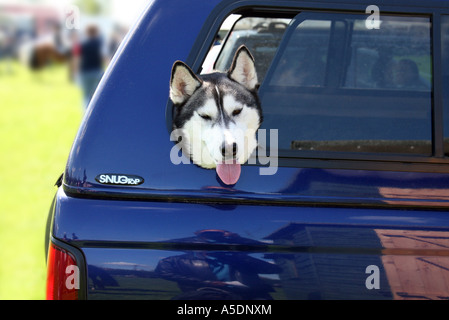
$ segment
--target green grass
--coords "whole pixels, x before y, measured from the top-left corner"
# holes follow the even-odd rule
[[[53,66],[38,74],[31,73],[24,67],[18,64],[13,64],[13,74],[5,73],[5,63],[0,63],[0,234],[0,299],[44,299],[46,269],[44,247],[44,240],[46,220],[50,204],[56,189],[53,184],[64,169],[68,154],[82,116],[81,93],[76,85],[68,81],[68,74],[65,66]]]

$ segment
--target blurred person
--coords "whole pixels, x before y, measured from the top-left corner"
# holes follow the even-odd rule
[[[79,34],[77,30],[72,30],[69,35],[70,49],[68,53],[68,57],[69,63],[68,62],[69,72],[69,80],[72,82],[77,83],[79,82],[78,75],[78,69],[77,71],[78,65],[79,55],[81,51],[80,46]]]
[[[402,59],[395,65],[394,72],[394,80],[398,88],[415,89],[429,89],[429,85],[427,87],[420,77],[419,70],[417,64],[413,61],[409,59]]]
[[[95,25],[89,25],[86,30],[86,39],[81,42],[79,46],[75,46],[75,49],[73,53],[74,57],[75,70],[77,70],[83,95],[84,106],[86,109],[104,72],[103,64],[104,60],[103,43],[98,27]]]
[[[12,65],[11,61],[13,57],[14,53],[14,38],[13,33],[4,26],[0,26],[0,62],[5,60],[5,67],[6,73],[10,74],[13,72],[12,69]],[[0,75],[3,71],[2,68],[1,70],[0,68]]]
[[[64,35],[63,30],[60,24],[59,23],[55,23],[54,25],[53,23],[53,30],[52,34],[55,51],[60,55],[62,56],[66,56],[69,54],[70,50],[68,42],[65,36]]]
[[[118,26],[117,25],[112,33],[108,47],[108,57],[111,61],[113,57],[120,45],[126,33],[127,32],[125,28]]]

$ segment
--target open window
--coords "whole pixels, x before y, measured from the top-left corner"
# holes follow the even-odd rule
[[[230,68],[235,52],[241,45],[245,45],[250,51],[255,59],[256,68],[259,81],[263,82],[264,77],[277,51],[282,38],[291,20],[290,18],[280,18],[253,16],[244,16],[235,14],[230,16],[223,24],[217,38],[204,63],[203,64],[202,73],[207,73],[213,70],[221,71],[225,71]]]

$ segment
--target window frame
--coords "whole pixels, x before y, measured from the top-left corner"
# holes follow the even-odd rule
[[[431,109],[432,151],[431,155],[373,153],[351,152],[283,150],[278,156],[278,167],[319,168],[394,171],[449,173],[449,155],[444,155],[443,112],[442,76],[441,67],[441,43],[442,39],[441,16],[449,14],[449,6],[433,7],[418,2],[406,7],[401,4],[389,4],[385,3],[379,6],[380,14],[384,13],[389,15],[426,17],[430,19],[431,53],[432,72],[433,78],[431,84]],[[224,20],[231,14],[274,17],[293,17],[301,12],[340,13],[345,14],[364,14],[368,17],[365,11],[367,4],[339,2],[325,3],[319,3],[284,1],[244,1],[238,2],[225,1],[215,8],[208,18],[193,47],[186,61],[195,72],[200,72],[204,60]],[[167,120],[168,128],[171,128],[171,115],[172,105],[170,102],[167,107]],[[260,159],[260,155],[256,157]]]

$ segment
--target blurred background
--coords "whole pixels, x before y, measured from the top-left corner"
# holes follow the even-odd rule
[[[122,40],[148,4],[149,0],[0,0],[0,219],[0,299],[45,299],[46,269],[44,243],[46,221],[52,198],[56,190],[54,184],[63,171],[70,149],[91,94]]]

